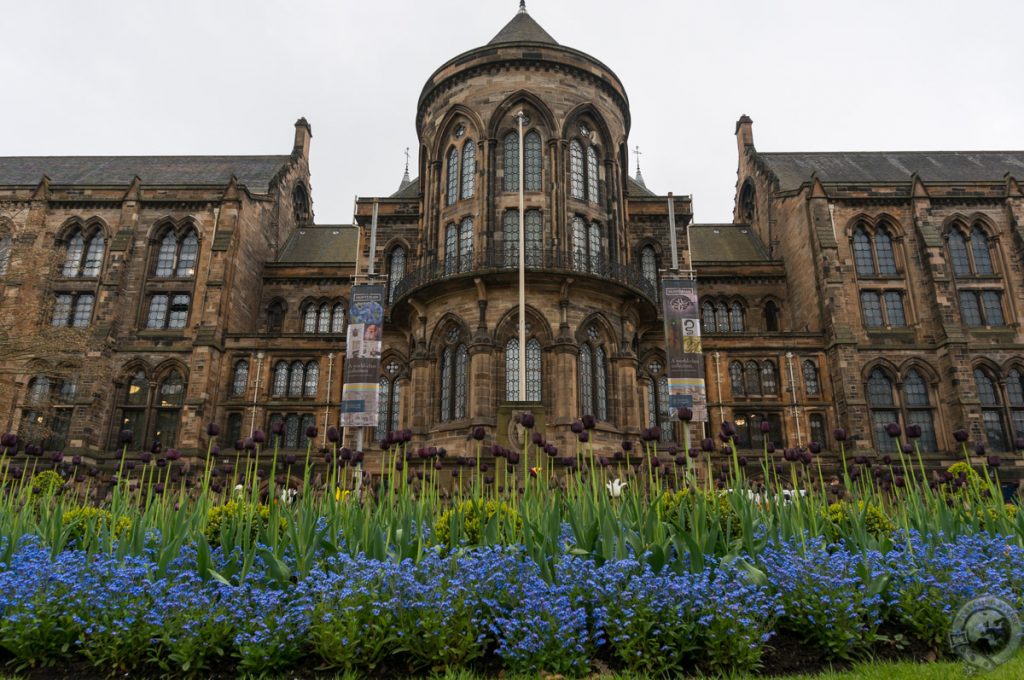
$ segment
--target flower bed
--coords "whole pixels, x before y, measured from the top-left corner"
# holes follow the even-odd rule
[[[188,675],[228,668],[251,672],[282,672],[300,665],[366,672],[408,673],[439,668],[478,667],[583,675],[598,658],[613,667],[648,673],[730,673],[757,669],[777,630],[799,634],[824,657],[843,659],[866,655],[883,643],[878,629],[883,625],[937,641],[944,639],[954,612],[964,600],[983,592],[1024,607],[1024,550],[996,535],[959,536],[933,551],[922,536],[899,536],[887,554],[854,551],[816,538],[802,544],[771,540],[756,558],[748,555],[726,561],[708,558],[700,570],[654,569],[643,559],[597,561],[571,555],[572,546],[554,558],[553,580],[547,580],[522,547],[472,549],[446,555],[434,550],[417,562],[373,559],[321,552],[307,575],[297,580],[262,563],[239,583],[227,583],[218,576],[231,562],[215,549],[208,574],[198,574],[196,550],[188,546],[172,564],[162,566],[147,555],[122,559],[70,549],[54,554],[37,540],[26,540],[0,568],[0,645],[24,666],[86,662],[101,673],[130,670]]]

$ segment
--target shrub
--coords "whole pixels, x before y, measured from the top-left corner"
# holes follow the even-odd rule
[[[130,531],[132,524],[131,520],[125,516],[119,516],[115,522],[112,514],[109,510],[88,506],[79,506],[65,512],[62,516],[62,523],[66,526],[71,526],[69,538],[80,541],[87,536],[97,536],[110,531],[113,524],[113,538],[120,538]]]
[[[872,503],[865,504],[864,500],[859,500],[855,503],[848,501],[841,501],[830,504],[824,513],[828,523],[827,530],[830,540],[838,540],[850,533],[850,529],[863,521],[864,527],[869,534],[877,539],[891,535],[896,526],[880,507]]]
[[[681,508],[683,528],[692,530],[696,511],[700,510],[707,519],[716,518],[722,533],[734,536],[741,532],[741,520],[730,499],[730,491],[696,491],[686,488],[676,492],[665,492],[660,501],[662,517],[665,521],[673,522],[679,520]]]
[[[226,529],[231,528],[237,531],[249,526],[249,539],[255,543],[261,531],[266,530],[270,521],[270,509],[267,505],[261,504],[257,505],[243,500],[230,500],[223,504],[211,507],[207,513],[206,524],[204,534],[212,546],[220,543]],[[282,534],[287,527],[287,520],[283,517],[279,517],[279,530]]]
[[[962,476],[967,480],[964,488],[975,488],[981,483],[981,478],[978,472],[970,465],[965,461],[961,461],[951,465],[946,471],[956,479]]]
[[[473,545],[489,543],[488,537],[492,539],[503,534],[511,534],[517,536],[521,534],[522,520],[518,511],[507,503],[494,500],[473,499],[465,501],[445,511],[438,520],[434,529],[434,544],[455,548],[454,543]],[[494,527],[498,536],[487,537],[487,527]],[[453,533],[459,535],[453,542]]]
[[[64,478],[57,472],[53,470],[46,470],[36,474],[32,477],[30,485],[34,493],[44,496],[50,496],[56,494],[64,484]]]

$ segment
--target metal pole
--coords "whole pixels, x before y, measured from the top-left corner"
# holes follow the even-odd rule
[[[670,243],[672,262],[672,270],[676,273],[679,269],[678,248],[677,241],[673,194],[669,191],[668,196],[668,209],[670,236]]]
[[[792,352],[787,352],[786,356],[790,382],[790,388],[792,391],[792,410],[797,432],[797,445],[802,445],[802,436],[801,425],[799,415],[799,408],[797,402],[797,387],[795,381],[792,362],[793,358]]]
[[[257,360],[257,367],[256,378],[251,411],[251,419],[249,436],[252,437],[255,428],[257,401],[260,384],[262,365],[265,354],[261,351],[256,354]]]
[[[720,421],[725,422],[721,386],[720,363],[720,353],[716,350],[713,355],[715,366],[716,379],[717,393],[719,405]]]
[[[375,253],[377,232],[378,216],[378,199],[374,198],[372,210],[371,228],[369,250],[368,275],[372,277],[375,272]]]
[[[326,404],[325,407],[322,446],[326,448],[327,438],[327,430],[329,422],[329,413],[331,397],[332,382],[333,362],[336,354],[332,352],[328,354],[329,362],[329,366],[327,384]]]
[[[518,235],[519,249],[519,319],[518,396],[520,402],[526,401],[526,333],[525,310],[525,240],[524,153],[524,139],[523,126],[525,115],[521,110],[517,115],[518,128],[519,164],[518,182],[519,186],[519,231]]]

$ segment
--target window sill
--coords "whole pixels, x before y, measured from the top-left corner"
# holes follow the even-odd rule
[[[1015,334],[1017,329],[1016,326],[1005,325],[1003,326],[965,326],[966,330],[973,334],[984,336],[1011,336]]]
[[[184,339],[185,329],[150,329],[140,329],[137,334],[139,338],[154,339]]]

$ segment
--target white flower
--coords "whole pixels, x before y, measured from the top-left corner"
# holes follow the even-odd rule
[[[287,505],[291,504],[297,495],[297,491],[294,489],[283,489],[281,495],[281,503]]]
[[[239,496],[243,495],[245,490],[243,485],[241,484],[237,484],[234,488],[234,495]]]
[[[621,496],[623,487],[624,488],[628,485],[617,478],[613,481],[606,482],[606,487],[609,493],[612,498],[617,498]]]

